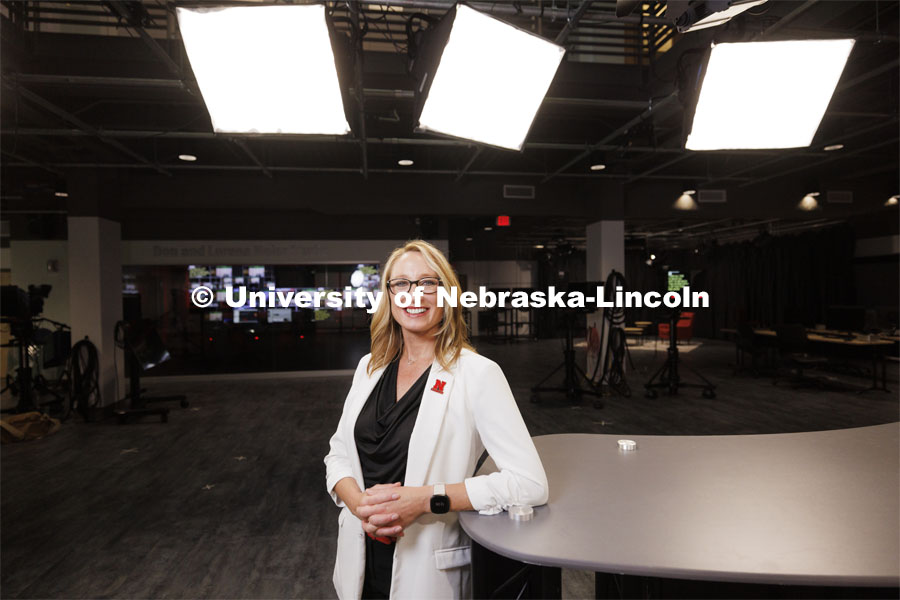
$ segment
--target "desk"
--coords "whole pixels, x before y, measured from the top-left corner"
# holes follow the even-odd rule
[[[895,587],[900,579],[900,519],[898,447],[900,425],[894,423],[870,427],[807,433],[728,436],[636,436],[575,434],[538,436],[534,440],[550,482],[550,504],[536,508],[533,521],[515,522],[504,513],[490,516],[461,512],[459,522],[475,543],[504,556],[530,564],[634,575],[710,581],[828,586]],[[636,452],[619,453],[616,440],[627,437],[637,442]],[[479,472],[488,473],[497,470],[490,458]],[[478,564],[474,564],[473,581],[478,581]]]
[[[822,333],[837,333],[835,332],[822,332],[821,330],[807,329],[807,338],[809,342],[820,345],[826,352],[838,350],[853,351],[865,351],[872,362],[872,385],[863,391],[875,390],[890,391],[886,386],[886,363],[885,356],[887,349],[894,346],[897,342],[888,337],[874,336],[871,340],[866,337],[857,336],[849,339],[825,335]],[[773,340],[777,337],[777,331],[770,329],[759,328],[754,330],[754,335]],[[737,329],[721,328],[720,332],[733,336],[737,334]],[[740,363],[740,349],[736,346],[736,360]],[[881,384],[879,387],[878,374],[878,368],[881,364]]]
[[[628,326],[622,328],[626,336],[637,337],[643,346],[644,338],[645,328],[641,326]]]

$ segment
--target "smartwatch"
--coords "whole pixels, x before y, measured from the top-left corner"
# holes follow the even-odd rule
[[[433,514],[445,514],[449,512],[450,508],[450,498],[446,495],[445,484],[434,484],[434,492],[430,500],[430,509]]]

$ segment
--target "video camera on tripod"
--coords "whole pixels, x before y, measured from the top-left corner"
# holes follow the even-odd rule
[[[65,417],[69,409],[68,386],[64,383],[65,371],[58,381],[49,381],[40,374],[33,375],[30,361],[33,351],[40,349],[44,367],[65,366],[71,350],[71,334],[69,326],[40,316],[52,288],[49,284],[29,285],[27,291],[12,285],[0,287],[0,322],[9,324],[13,339],[5,346],[18,348],[18,366],[15,377],[8,375],[3,391],[8,389],[19,397],[15,412],[25,412],[39,408],[36,401],[42,395],[50,395],[54,398],[45,404],[62,404]],[[41,323],[52,324],[53,329],[35,327]]]

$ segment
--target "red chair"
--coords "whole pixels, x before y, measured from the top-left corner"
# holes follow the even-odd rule
[[[682,312],[676,324],[676,342],[681,341],[691,342],[693,334],[693,320],[695,312]],[[670,328],[669,323],[660,323],[658,326],[658,338],[661,340],[669,340]]]

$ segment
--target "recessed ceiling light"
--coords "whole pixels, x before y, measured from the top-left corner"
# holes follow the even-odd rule
[[[179,154],[178,157],[180,160],[188,162],[193,162],[197,160],[197,156],[190,154]]]
[[[683,191],[683,194],[691,196],[696,194],[696,190],[692,189],[688,189]]]
[[[402,159],[398,160],[398,165],[403,166],[412,166],[414,163],[414,161],[410,159]]]
[[[833,151],[840,150],[844,148],[844,144],[835,144],[831,145],[828,145],[823,148],[824,151]]]
[[[590,170],[593,171],[600,171],[605,169],[607,165],[603,164],[594,164],[590,166]]]
[[[493,227],[491,226],[485,226],[484,229],[484,231],[492,231]]]
[[[54,193],[54,195],[55,197],[66,198],[68,197],[68,192],[58,191]]]
[[[900,202],[900,195],[895,195],[891,197],[885,202],[886,207],[887,206],[896,205]]]
[[[655,260],[656,259],[656,255],[655,254],[651,254],[650,257],[651,260]]]
[[[470,242],[474,239],[470,236],[465,238],[465,241]]]
[[[542,244],[535,244],[533,247],[536,249],[543,249],[545,246]]]

